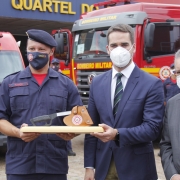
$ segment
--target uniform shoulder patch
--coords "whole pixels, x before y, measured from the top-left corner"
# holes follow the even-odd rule
[[[17,71],[17,72],[12,73],[4,77],[4,79],[12,75],[14,75],[20,72],[21,71]]]

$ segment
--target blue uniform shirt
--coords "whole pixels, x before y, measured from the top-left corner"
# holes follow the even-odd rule
[[[166,104],[168,100],[179,93],[180,93],[180,89],[177,85],[177,83],[175,83],[169,78],[168,78],[164,81],[164,85],[163,83],[164,87],[165,98]]]
[[[67,77],[49,68],[48,73],[44,81],[40,87],[32,75],[28,66],[24,71],[21,71],[16,74],[11,75],[5,78],[1,85],[0,100],[0,119],[6,119],[15,126],[19,128],[24,122],[30,126],[32,125],[30,119],[38,116],[50,114],[63,111],[67,111],[72,110],[73,107],[77,105],[83,105],[76,87],[71,80]],[[6,156],[6,174],[33,174],[37,173],[60,174],[67,174],[68,170],[67,147],[67,141],[60,138],[54,134],[41,134],[38,138],[31,142],[27,143],[18,138],[12,137],[8,137],[7,144],[8,148]],[[63,121],[63,117],[58,117],[53,120],[53,125],[64,125]]]

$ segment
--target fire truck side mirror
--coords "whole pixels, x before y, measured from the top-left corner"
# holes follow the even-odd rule
[[[57,46],[55,50],[55,53],[60,54],[62,54],[64,51],[64,39],[63,34],[58,32],[58,34],[57,32],[54,36],[56,43],[57,41]]]
[[[154,35],[155,25],[154,23],[150,23],[148,24],[147,24],[144,35],[144,40],[145,48],[149,48],[153,46],[154,39]]]

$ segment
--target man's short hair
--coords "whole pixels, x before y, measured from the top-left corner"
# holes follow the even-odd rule
[[[176,59],[180,58],[180,48],[175,54],[175,59]]]
[[[132,27],[126,24],[117,24],[112,26],[108,29],[107,34],[107,41],[109,45],[109,35],[113,32],[120,32],[129,33],[130,37],[130,40],[133,45],[134,43],[134,31]]]

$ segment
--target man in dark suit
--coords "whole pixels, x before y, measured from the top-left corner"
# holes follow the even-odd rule
[[[84,158],[86,171],[85,174],[85,180],[113,180],[157,180],[157,176],[152,141],[157,138],[161,130],[164,108],[164,95],[162,82],[157,78],[139,69],[132,60],[135,51],[134,34],[134,30],[128,25],[119,24],[109,28],[107,35],[108,44],[107,47],[107,51],[110,55],[113,65],[112,69],[94,78],[91,85],[88,109],[90,115],[93,121],[95,126],[100,126],[104,128],[105,133],[93,133],[85,136],[85,156]]]
[[[168,180],[180,180],[180,143],[179,145],[180,139],[180,112],[179,108],[180,106],[180,94],[178,94],[169,99],[166,106],[166,108],[164,121],[164,125],[162,134],[162,138],[160,144],[160,152],[162,164],[166,178]],[[177,81],[177,85],[180,89],[180,51],[179,49],[175,55],[175,63],[174,61],[175,67],[175,72]]]
[[[169,99],[178,94],[179,92],[180,94],[180,90],[178,86],[177,85],[175,71],[174,67],[174,63],[170,65],[171,75],[170,77],[165,80],[163,84],[164,88],[164,92],[165,100],[164,104],[166,105]],[[160,156],[160,152],[159,150],[158,156]],[[160,135],[158,139],[162,138],[161,137],[161,135]]]

